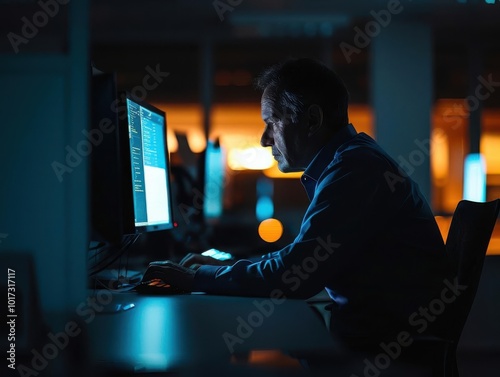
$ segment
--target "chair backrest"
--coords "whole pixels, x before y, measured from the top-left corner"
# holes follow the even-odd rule
[[[487,249],[500,209],[500,198],[489,202],[482,203],[463,200],[459,202],[453,216],[446,242],[446,253],[451,269],[450,283],[456,286],[456,299],[445,312],[446,330],[445,337],[458,343],[462,331],[473,303],[478,286]],[[464,285],[468,288],[463,289]]]

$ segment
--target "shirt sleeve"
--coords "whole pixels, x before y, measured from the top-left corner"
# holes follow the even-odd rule
[[[358,251],[369,247],[369,241],[383,228],[385,223],[393,214],[395,205],[391,205],[390,201],[398,201],[398,192],[393,192],[386,179],[386,172],[397,173],[392,166],[382,157],[358,151],[355,153],[345,153],[333,161],[318,180],[314,196],[304,216],[299,234],[293,242],[277,252],[269,254],[260,260],[241,260],[230,266],[201,266],[195,276],[195,290],[216,294],[259,296],[268,296],[275,290],[281,291],[286,297],[307,298],[319,293],[328,284],[343,279],[359,262]]]

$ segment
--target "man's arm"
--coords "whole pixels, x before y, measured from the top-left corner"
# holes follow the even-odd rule
[[[205,256],[197,253],[188,253],[179,263],[180,266],[196,269],[203,265],[223,266],[227,266],[235,264],[235,259],[219,260],[215,258],[209,256]],[[258,262],[263,260],[270,259],[276,256],[278,252],[273,252],[264,255],[251,257],[249,258],[244,258],[245,260],[253,262]]]
[[[193,289],[215,294],[226,294],[260,296],[267,296],[274,290],[280,290],[288,297],[306,298],[316,294],[332,281],[345,281],[350,273],[360,261],[358,252],[370,247],[369,242],[381,231],[388,220],[394,214],[401,199],[396,192],[392,192],[386,182],[384,173],[390,169],[394,172],[394,167],[381,158],[373,160],[373,155],[357,154],[354,159],[334,165],[318,183],[315,195],[304,217],[300,233],[293,243],[261,260],[239,261],[231,266],[201,266],[195,274]]]

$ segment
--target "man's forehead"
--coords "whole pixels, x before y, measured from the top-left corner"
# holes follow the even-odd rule
[[[261,116],[264,121],[272,121],[270,120],[279,121],[289,122],[292,118],[292,113],[289,108],[284,108],[275,106],[275,103],[266,101],[262,101],[261,106]]]
[[[267,97],[263,95],[262,97],[261,104],[261,110],[262,118],[265,119],[272,118],[276,116],[275,105],[274,101]]]

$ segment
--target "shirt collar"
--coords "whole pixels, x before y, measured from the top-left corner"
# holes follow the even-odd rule
[[[352,124],[348,124],[347,126],[343,127],[336,132],[328,143],[318,152],[304,172],[302,181],[304,182],[307,178],[317,181],[321,174],[331,161],[338,148],[357,134],[357,132]]]

